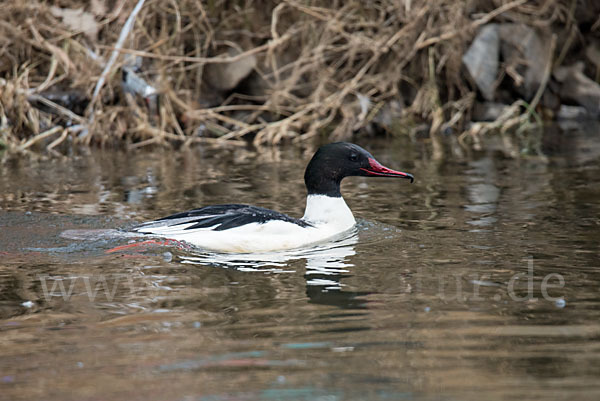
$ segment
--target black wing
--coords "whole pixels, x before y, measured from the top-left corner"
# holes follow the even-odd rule
[[[282,221],[298,225],[302,227],[311,227],[312,225],[306,222],[272,210],[260,207],[240,204],[226,204],[220,205],[208,206],[201,208],[175,214],[153,221],[141,224],[137,229],[142,230],[146,228],[163,227],[172,227],[185,224],[190,226],[185,227],[184,230],[215,227],[212,230],[220,231],[253,223],[263,224],[269,221],[276,220]]]

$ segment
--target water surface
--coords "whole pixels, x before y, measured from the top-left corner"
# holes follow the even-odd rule
[[[359,178],[346,179],[341,190],[359,222],[354,236],[312,249],[263,255],[218,255],[171,244],[152,243],[101,230],[132,227],[135,223],[203,205],[232,202],[256,204],[301,217],[304,206],[303,170],[314,149],[287,148],[259,153],[244,149],[213,151],[197,149],[184,152],[160,151],[130,154],[114,151],[97,151],[63,159],[28,156],[5,158],[0,166],[0,400],[361,400],[598,399],[600,395],[600,144],[597,126],[546,136],[543,148],[546,157],[509,158],[492,149],[434,164],[419,143],[400,140],[362,142],[384,165],[413,173],[417,181]],[[66,230],[90,230],[84,240],[63,235]]]

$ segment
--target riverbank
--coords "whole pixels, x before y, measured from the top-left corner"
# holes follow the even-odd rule
[[[499,133],[519,142],[507,154],[537,152],[521,139],[537,133],[545,121],[559,119],[597,119],[600,114],[600,6],[593,2],[553,1],[396,2],[386,1],[374,5],[361,2],[201,2],[184,0],[173,2],[101,2],[62,1],[53,6],[37,0],[25,3],[10,0],[0,5],[5,19],[0,25],[0,146],[12,152],[33,151],[66,153],[71,146],[113,146],[134,149],[149,146],[187,147],[199,143],[212,146],[276,145],[283,142],[354,140],[360,136],[405,135],[431,142],[433,158],[442,158],[449,142],[466,149],[483,148],[487,137]]]

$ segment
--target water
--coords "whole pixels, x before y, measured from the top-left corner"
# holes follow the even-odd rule
[[[349,178],[341,189],[359,222],[355,235],[313,249],[250,256],[206,254],[180,245],[143,242],[112,230],[196,206],[233,201],[255,204],[301,216],[304,208],[303,169],[314,149],[293,148],[256,153],[246,150],[211,152],[202,150],[127,154],[114,151],[98,151],[66,159],[32,157],[6,158],[0,168],[0,399],[13,400],[361,400],[598,399],[600,395],[600,146],[595,125],[582,132],[547,135],[543,148],[547,158],[508,159],[496,150],[454,158],[441,164],[430,161],[420,145],[401,141],[363,143],[383,164],[416,174],[414,185],[404,180]]]

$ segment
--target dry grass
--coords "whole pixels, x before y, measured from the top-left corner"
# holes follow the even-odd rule
[[[84,9],[98,33],[83,31],[45,2],[6,0],[0,6],[4,20],[0,22],[0,140],[6,148],[21,150],[40,146],[51,150],[67,144],[103,145],[124,144],[132,148],[150,145],[244,145],[250,139],[255,145],[276,144],[284,140],[303,141],[323,134],[333,140],[344,139],[372,122],[395,101],[394,120],[427,121],[435,149],[436,135],[447,127],[463,133],[476,95],[465,80],[460,58],[479,26],[492,21],[515,21],[539,24],[568,23],[571,2],[555,0],[524,1],[383,0],[378,2],[346,1],[302,1],[146,0],[129,29],[123,29],[137,2],[123,0],[86,2],[66,0],[51,3],[63,9]],[[256,58],[252,74],[236,91],[215,91],[210,71],[250,58]],[[133,70],[137,59],[140,77],[158,91],[158,101],[153,105],[151,96],[142,99],[123,90],[121,77],[123,68]],[[85,101],[79,113],[56,104],[41,94],[58,91],[78,91]],[[45,111],[32,107],[31,102],[42,103]],[[478,135],[482,132],[467,132],[467,136]]]

